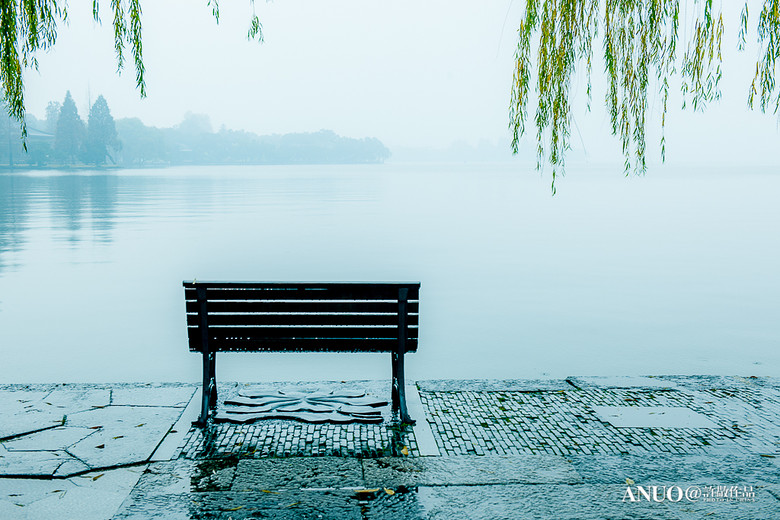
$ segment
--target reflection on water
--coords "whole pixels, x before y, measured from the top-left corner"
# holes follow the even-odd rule
[[[421,281],[421,349],[407,361],[410,379],[563,376],[575,374],[633,374],[678,373],[776,374],[780,364],[780,277],[777,272],[780,177],[769,172],[658,171],[641,180],[595,171],[570,171],[556,198],[550,198],[545,179],[512,165],[385,165],[364,166],[234,167],[0,175],[0,343],[4,352],[0,381],[196,381],[200,369],[198,356],[186,352],[182,279],[326,281]],[[219,380],[384,379],[387,362],[381,355],[227,355],[219,362]]]
[[[47,226],[62,232],[52,235],[57,240],[65,240],[76,245],[82,241],[110,242],[114,224],[117,199],[117,177],[110,175],[76,175],[33,176],[0,174],[0,270],[8,253],[22,251],[25,239],[25,232],[34,227]],[[82,233],[85,224],[92,232],[87,236]]]

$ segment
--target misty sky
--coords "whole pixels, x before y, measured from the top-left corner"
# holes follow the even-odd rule
[[[248,1],[222,2],[222,17],[218,27],[205,1],[166,0],[144,2],[143,31],[148,97],[140,101],[131,67],[117,77],[107,0],[103,2],[103,27],[92,23],[89,2],[70,2],[70,26],[61,28],[55,49],[40,56],[40,71],[26,73],[28,110],[42,118],[48,100],[61,100],[69,88],[85,119],[89,100],[104,94],[115,117],[139,117],[148,125],[170,126],[179,122],[186,111],[209,114],[215,131],[222,126],[264,134],[315,131],[326,128],[350,137],[378,136],[388,147],[446,147],[457,140],[475,144],[482,140],[500,142],[509,139],[507,122],[517,24],[522,14],[523,0],[470,1],[344,0],[256,2],[266,39],[263,45],[245,40],[251,10]],[[667,135],[668,162],[732,162],[736,164],[780,164],[776,150],[780,141],[777,116],[749,112],[746,107],[747,90],[755,65],[756,49],[741,53],[735,52],[740,2],[723,2],[725,20],[723,100],[704,115],[678,111],[679,99],[671,99]],[[584,111],[584,82],[579,78],[575,103],[572,145],[578,155],[584,149],[590,161],[621,161],[618,141],[609,134],[609,120],[601,106],[605,85],[597,76],[594,80],[594,112]],[[657,131],[648,132],[648,150],[651,160],[658,156]],[[651,125],[658,125],[659,100],[653,95]],[[534,150],[527,137],[524,150]]]

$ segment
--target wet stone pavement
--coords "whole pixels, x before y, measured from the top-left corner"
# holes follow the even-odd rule
[[[382,519],[780,519],[780,378],[665,376],[661,377],[574,377],[563,380],[471,381],[421,381],[408,387],[410,411],[418,424],[401,428],[394,424],[386,408],[381,424],[339,425],[270,420],[247,424],[215,424],[205,431],[189,427],[200,406],[195,385],[103,385],[0,386],[0,518],[165,519]],[[295,384],[295,390],[361,389],[378,398],[387,398],[386,381]],[[220,401],[248,385],[220,385]]]

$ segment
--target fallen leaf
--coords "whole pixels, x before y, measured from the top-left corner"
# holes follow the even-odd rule
[[[775,455],[767,454],[760,454],[761,457],[770,458],[776,458],[776,456]]]
[[[138,427],[136,428],[141,427],[145,425],[145,423],[142,423],[135,426]]]
[[[243,508],[245,506],[236,506],[238,507],[228,508],[224,510],[226,511],[237,511]]]
[[[395,493],[395,491],[391,489],[387,488],[384,488],[384,491],[389,495],[394,495]]]
[[[401,449],[401,453],[405,456],[407,456],[409,455],[409,451],[407,447],[405,446]]]
[[[51,491],[51,493],[65,492],[64,491],[66,490],[59,489]]]
[[[272,494],[280,494],[277,492],[266,490],[262,489],[264,490],[259,490],[262,492]]]
[[[101,426],[91,426],[93,427],[89,427],[89,429],[99,429],[103,427]]]
[[[287,508],[295,506],[301,503],[299,502],[294,502],[286,506],[285,507]]]
[[[372,489],[363,489],[355,490],[355,493],[374,493],[379,491],[379,488],[374,488]]]
[[[91,480],[95,481],[104,476],[104,473],[102,473],[97,475],[91,478],[93,479]]]
[[[177,433],[177,430],[173,429],[169,431],[171,432],[169,433]]]
[[[123,435],[119,435],[119,436],[112,437],[113,440],[119,439],[124,437]]]
[[[625,479],[627,485],[630,486],[634,485],[635,483],[632,479],[628,478]]]
[[[105,444],[101,444],[99,445],[98,445],[94,448],[101,449],[105,448]]]

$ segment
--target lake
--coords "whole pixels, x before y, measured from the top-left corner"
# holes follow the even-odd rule
[[[187,351],[182,280],[303,281],[421,281],[420,352],[407,357],[407,378],[528,378],[576,375],[705,374],[778,375],[780,367],[780,203],[780,173],[770,170],[660,168],[642,177],[624,177],[619,167],[570,169],[551,198],[548,177],[516,164],[387,164],[383,165],[196,167],[98,172],[0,173],[0,382],[199,381],[201,356]],[[285,354],[223,354],[218,359],[218,379],[245,381],[390,378],[389,355]]]

